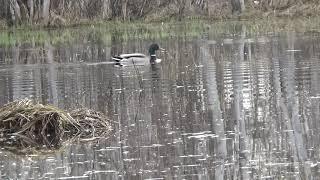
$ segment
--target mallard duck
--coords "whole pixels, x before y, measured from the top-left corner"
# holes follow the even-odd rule
[[[149,47],[149,55],[147,55],[139,53],[126,54],[122,54],[115,56],[112,57],[112,60],[116,61],[118,65],[122,65],[123,63],[128,64],[128,63],[137,64],[144,64],[150,62],[150,64],[155,64],[161,62],[161,59],[157,59],[156,55],[156,51],[159,50],[165,50],[161,48],[160,48],[158,44],[151,44]]]

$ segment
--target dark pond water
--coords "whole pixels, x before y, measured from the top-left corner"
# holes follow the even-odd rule
[[[16,32],[1,32],[3,39],[6,35],[9,40],[3,40],[0,49],[0,105],[22,98],[35,99],[45,104],[49,103],[62,108],[69,109],[83,106],[107,113],[115,123],[113,135],[97,142],[79,143],[75,142],[66,144],[61,150],[47,155],[32,155],[22,156],[14,155],[4,150],[0,150],[0,169],[1,179],[166,179],[199,179],[203,180],[220,179],[318,179],[320,175],[320,120],[320,33],[271,32],[253,36],[245,25],[238,25],[231,30],[226,28],[225,33],[219,33],[211,26],[200,28],[195,32],[185,27],[174,28],[166,33],[161,30],[154,32],[143,30],[121,32],[111,31],[107,35],[98,27],[89,30],[73,29],[65,30],[69,36],[63,31],[46,32],[48,37],[43,42],[36,32],[26,39],[18,38]],[[122,52],[138,52],[147,53],[147,47],[153,42],[158,42],[167,52],[157,54],[163,61],[156,65],[116,67],[111,63],[110,56]],[[71,37],[78,37],[70,43],[62,39]]]

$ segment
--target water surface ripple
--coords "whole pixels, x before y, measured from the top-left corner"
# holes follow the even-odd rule
[[[74,44],[27,44],[19,43],[9,46],[0,45],[0,104],[26,97],[67,109],[85,106],[108,114],[115,123],[115,130],[111,137],[92,142],[76,142],[70,143],[60,150],[47,155],[16,156],[3,149],[0,152],[0,171],[1,179],[171,179],[315,179],[320,176],[319,166],[320,118],[320,73],[319,46],[320,36],[312,36],[293,32],[254,36],[247,34],[245,26],[241,26],[235,34],[216,34],[210,29],[206,29],[203,36],[192,37],[181,35],[168,38],[142,38],[135,41],[122,41],[111,37],[107,44],[97,36],[91,41],[80,41]],[[168,51],[157,55],[162,58],[162,63],[157,65],[116,67],[110,61],[110,56],[122,51],[147,53],[146,47],[154,40]]]

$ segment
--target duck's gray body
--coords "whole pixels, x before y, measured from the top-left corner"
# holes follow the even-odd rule
[[[149,48],[149,56],[140,53],[122,54],[117,56],[113,56],[112,59],[113,60],[115,61],[117,65],[140,65],[153,64],[161,62],[161,59],[157,59],[155,51],[159,50],[159,46],[156,44],[152,44]]]

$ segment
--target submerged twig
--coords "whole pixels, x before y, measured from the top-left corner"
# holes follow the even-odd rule
[[[136,66],[135,62],[132,60],[133,66],[136,73],[139,79],[140,90],[141,88],[143,91],[143,83],[142,76],[140,72]]]

